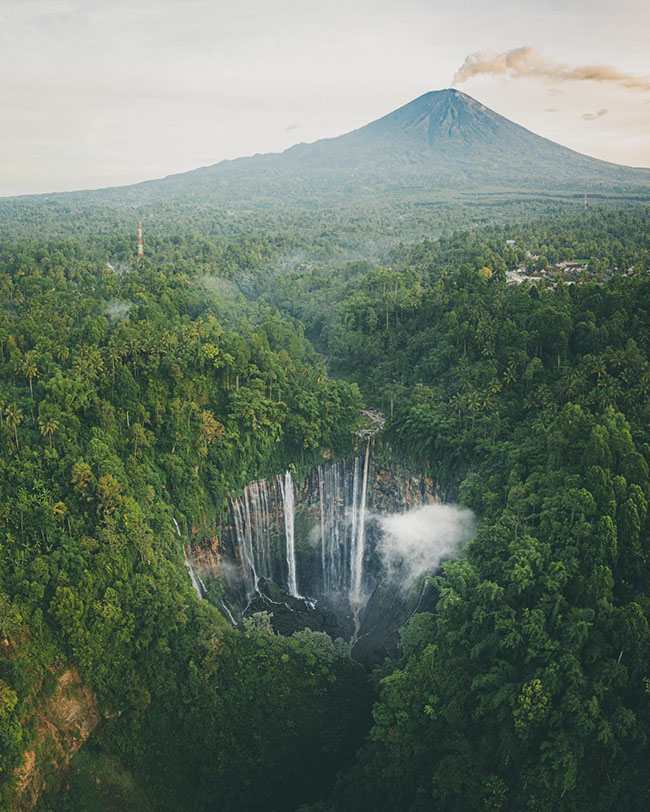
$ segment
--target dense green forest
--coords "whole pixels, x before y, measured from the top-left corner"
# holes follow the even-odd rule
[[[646,810],[650,801],[647,769],[650,714],[650,601],[648,515],[650,492],[650,210],[646,207],[568,211],[550,206],[547,212],[411,242],[395,240],[378,258],[350,261],[338,237],[303,229],[212,235],[151,235],[143,262],[134,263],[132,239],[121,230],[82,240],[80,234],[26,239],[17,228],[0,246],[0,443],[0,807],[13,808],[17,766],[38,735],[38,710],[67,664],[74,663],[97,698],[103,721],[63,777],[52,776],[39,810],[296,810],[323,812],[454,810]],[[187,537],[251,479],[352,455],[363,400],[387,416],[376,452],[437,479],[480,517],[477,537],[434,579],[439,598],[435,611],[415,615],[401,633],[401,653],[366,675],[344,642],[307,629],[284,638],[258,613],[234,630],[213,605],[194,596],[173,520]],[[505,272],[527,261],[539,266],[579,256],[589,259],[589,271],[576,283],[506,284]]]
[[[453,236],[462,228],[479,229],[496,224],[508,227],[515,223],[534,223],[554,212],[557,218],[582,210],[582,196],[540,198],[527,195],[480,195],[454,202],[423,200],[384,203],[369,201],[362,205],[253,205],[228,205],[199,201],[194,197],[182,206],[165,200],[154,203],[93,203],[81,194],[77,200],[73,194],[0,199],[0,239],[15,240],[70,238],[84,243],[84,252],[99,259],[135,260],[137,220],[143,220],[146,255],[156,252],[158,256],[167,260],[185,257],[193,263],[224,249],[231,250],[236,240],[246,243],[273,236],[287,247],[293,239],[293,251],[285,254],[285,264],[292,264],[301,259],[379,259],[396,245]],[[610,200],[608,210],[616,210],[616,204]],[[620,202],[621,211],[630,211]]]
[[[639,264],[639,276],[555,287],[509,286],[479,273],[488,247],[454,274],[436,256],[461,245],[415,247],[425,273],[369,269],[355,281],[355,292],[343,297],[328,319],[327,349],[336,368],[357,379],[391,415],[383,434],[393,453],[416,461],[443,481],[456,481],[460,501],[474,508],[483,521],[464,559],[446,565],[437,583],[441,598],[435,615],[419,615],[402,633],[403,661],[386,667],[370,737],[354,769],[340,779],[332,810],[612,809],[647,809],[650,787],[645,779],[648,750],[650,648],[647,511],[650,488],[648,315],[650,311],[650,279],[647,273],[647,226],[629,236],[624,251]]]
[[[326,779],[353,741],[364,707],[359,669],[326,635],[303,632],[287,639],[274,635],[261,617],[235,632],[214,608],[197,600],[188,581],[173,520],[188,528],[223,505],[226,495],[257,475],[309,464],[324,453],[348,454],[361,402],[356,387],[329,379],[296,328],[265,307],[249,306],[240,298],[208,289],[200,275],[150,262],[120,273],[89,261],[74,242],[4,245],[0,257],[3,310],[0,322],[2,480],[0,630],[4,643],[0,668],[0,778],[5,806],[12,793],[12,772],[34,737],[35,695],[47,691],[59,666],[71,659],[97,694],[105,719],[101,735],[107,746],[135,769],[146,790],[162,786],[156,808],[202,809],[217,792],[223,809],[257,808],[262,785],[269,804],[279,796],[297,801],[317,788],[316,771]]]

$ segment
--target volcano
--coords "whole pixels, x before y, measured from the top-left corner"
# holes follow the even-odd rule
[[[397,202],[412,200],[440,201],[490,194],[508,197],[523,194],[561,195],[650,196],[650,169],[618,165],[583,155],[542,137],[509,120],[456,89],[429,92],[377,120],[342,136],[294,146],[281,153],[262,154],[231,160],[179,174],[124,187],[64,194],[66,198],[78,201],[135,206],[174,201],[226,205],[251,204],[334,205],[338,203]]]
[[[428,92],[387,115],[345,135],[291,147],[283,152],[232,160],[120,190],[147,200],[163,195],[173,198],[194,196],[215,201],[255,200],[312,203],[369,199],[448,198],[458,193],[485,192],[537,192],[622,194],[632,192],[650,192],[650,170],[625,167],[586,156],[537,135],[494,112],[466,94],[453,89]]]

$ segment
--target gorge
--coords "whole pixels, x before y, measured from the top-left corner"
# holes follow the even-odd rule
[[[415,611],[431,604],[429,579],[446,559],[457,556],[474,534],[475,520],[471,511],[446,503],[446,492],[429,477],[410,474],[373,458],[371,436],[362,443],[359,457],[321,463],[304,478],[295,479],[290,470],[269,480],[251,481],[240,495],[230,495],[228,515],[219,518],[214,527],[192,529],[193,541],[187,548],[185,561],[196,593],[211,600],[233,624],[256,611],[267,610],[283,632],[306,627],[325,630],[349,641],[353,648],[358,641],[369,637],[386,642]]]

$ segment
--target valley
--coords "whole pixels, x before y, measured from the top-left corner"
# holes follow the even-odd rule
[[[129,187],[0,200],[0,809],[45,812],[253,812],[390,812],[514,810],[646,810],[650,791],[646,778],[650,634],[648,502],[650,498],[650,246],[649,171],[599,162],[539,138],[456,90],[435,91],[348,135]],[[65,732],[44,738],[44,718]],[[138,220],[145,230],[142,257],[136,241]],[[50,709],[71,707],[65,724]]]

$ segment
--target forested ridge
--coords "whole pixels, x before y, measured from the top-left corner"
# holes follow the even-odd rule
[[[5,242],[0,249],[1,471],[0,568],[0,799],[11,809],[15,767],[32,743],[38,702],[65,664],[73,661],[95,693],[104,718],[94,738],[81,750],[71,792],[46,792],[40,810],[88,809],[287,810],[400,810],[645,810],[649,804],[650,588],[648,569],[650,252],[647,207],[550,215],[395,246],[380,263],[327,258],[328,236],[155,237],[146,260],[134,266],[128,240],[120,234],[84,245],[73,237]],[[234,631],[214,606],[195,597],[184,570],[182,547],[173,520],[188,534],[250,480],[352,454],[362,400],[387,416],[376,452],[434,477],[480,517],[477,537],[434,579],[440,598],[435,612],[416,614],[401,634],[401,657],[380,664],[369,682],[343,642],[308,630],[283,638],[258,614]],[[588,257],[590,273],[576,284],[506,285],[504,272],[534,255],[549,260]],[[113,764],[139,788],[127,791],[117,779],[102,792],[87,779],[94,769]],[[372,724],[365,714],[377,695]]]
[[[648,750],[650,638],[648,626],[648,440],[650,377],[648,346],[650,281],[644,271],[638,277],[557,287],[509,286],[479,273],[484,256],[455,273],[431,267],[423,274],[368,270],[334,310],[326,335],[333,367],[358,380],[391,415],[383,434],[392,454],[415,460],[445,483],[456,482],[460,501],[474,508],[483,521],[463,560],[447,564],[436,582],[441,596],[436,615],[417,615],[402,635],[403,661],[387,668],[370,736],[355,768],[341,779],[332,809],[468,810],[497,809],[645,809],[650,791],[645,776]],[[381,311],[380,302],[392,305],[388,313]]]
[[[2,788],[5,806],[12,794],[12,770],[32,744],[35,696],[67,659],[74,662],[97,695],[104,715],[103,741],[135,770],[146,791],[158,792],[156,808],[206,808],[217,790],[222,808],[256,808],[261,797],[299,800],[319,784],[313,772],[325,759],[337,764],[347,746],[341,717],[353,732],[361,709],[359,668],[324,635],[307,631],[286,639],[272,634],[263,617],[234,632],[213,607],[197,600],[184,571],[182,547],[172,520],[185,529],[221,508],[227,496],[253,477],[307,464],[327,453],[349,453],[360,406],[357,387],[328,379],[298,331],[267,308],[249,307],[242,299],[211,293],[198,277],[150,263],[119,273],[87,260],[78,244],[4,245],[0,262],[4,306],[0,324],[2,481],[0,631],[4,643],[0,668]]]

